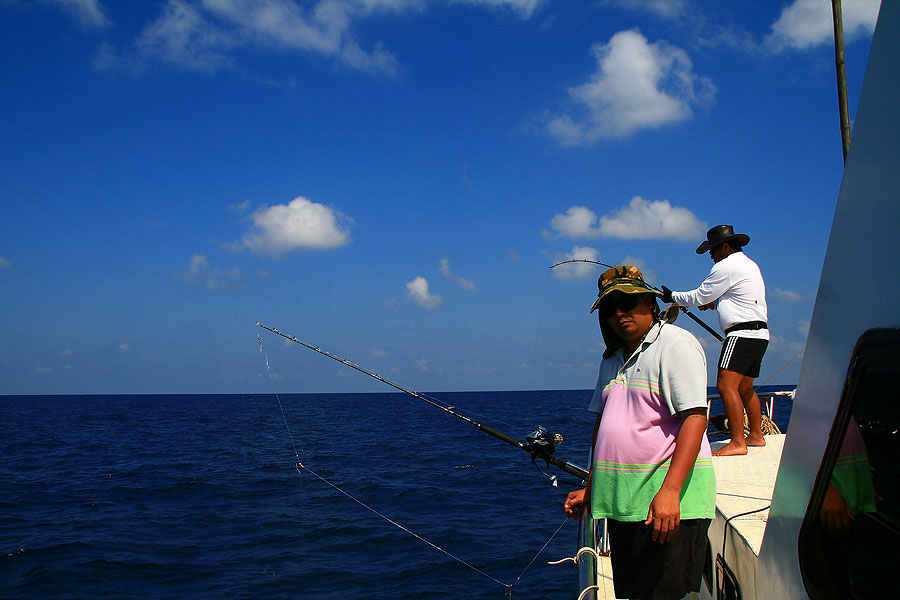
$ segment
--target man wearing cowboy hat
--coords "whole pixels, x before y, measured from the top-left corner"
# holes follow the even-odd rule
[[[600,327],[606,346],[590,410],[597,414],[590,474],[587,487],[569,494],[563,506],[567,515],[577,519],[588,506],[594,518],[607,518],[616,598],[680,598],[700,588],[710,520],[715,514],[716,489],[709,443],[706,436],[706,359],[700,344],[692,334],[661,317],[656,298],[663,293],[647,285],[636,266],[615,266],[599,276],[599,294],[590,311],[598,309]]]
[[[753,387],[754,378],[758,377],[762,359],[768,346],[767,311],[764,282],[758,265],[742,252],[742,247],[748,244],[750,239],[747,234],[735,234],[732,225],[719,225],[707,231],[707,239],[695,250],[699,254],[709,252],[714,264],[708,276],[698,288],[687,292],[672,291],[663,286],[663,300],[686,306],[699,306],[701,310],[718,309],[719,323],[726,336],[718,363],[717,387],[723,401],[731,434],[730,442],[713,453],[717,456],[742,455],[747,454],[747,446],[765,446],[761,425],[761,406]],[[749,434],[745,439],[743,424],[743,411],[746,410],[749,426]]]

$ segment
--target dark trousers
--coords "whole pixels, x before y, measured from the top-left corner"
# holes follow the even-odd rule
[[[610,551],[616,597],[646,600],[678,600],[690,592],[700,590],[707,543],[707,533],[711,519],[682,520],[676,532],[668,542],[661,544],[652,540],[653,527],[644,525],[643,521],[627,522],[606,519],[610,537]]]

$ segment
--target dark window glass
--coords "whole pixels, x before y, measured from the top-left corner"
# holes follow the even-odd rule
[[[799,546],[801,570],[810,598],[830,600],[848,598],[868,599],[897,597],[897,570],[900,563],[900,329],[877,329],[868,331],[860,338],[855,349],[827,448],[800,534]]]

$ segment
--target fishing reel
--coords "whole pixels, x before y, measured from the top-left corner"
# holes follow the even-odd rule
[[[548,430],[542,426],[538,425],[532,433],[527,436],[525,446],[527,450],[531,455],[532,459],[541,458],[546,459],[553,454],[557,444],[563,443],[563,436],[560,434],[550,434]]]

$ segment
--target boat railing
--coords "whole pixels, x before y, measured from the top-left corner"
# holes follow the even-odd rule
[[[757,393],[761,403],[764,407],[767,416],[770,420],[774,420],[775,397],[784,397],[793,400],[796,390],[785,390],[783,391],[775,391],[771,392]],[[709,419],[711,415],[710,413],[713,400],[721,399],[721,394],[712,394],[707,396],[707,418]]]
[[[598,580],[598,560],[597,553],[608,551],[608,542],[605,532],[605,519],[593,519],[588,509],[580,521],[578,545],[579,549],[577,562],[579,571],[579,590],[597,590]],[[592,591],[584,597],[587,599],[594,600],[598,597],[596,592]],[[593,552],[581,552],[587,547]]]

